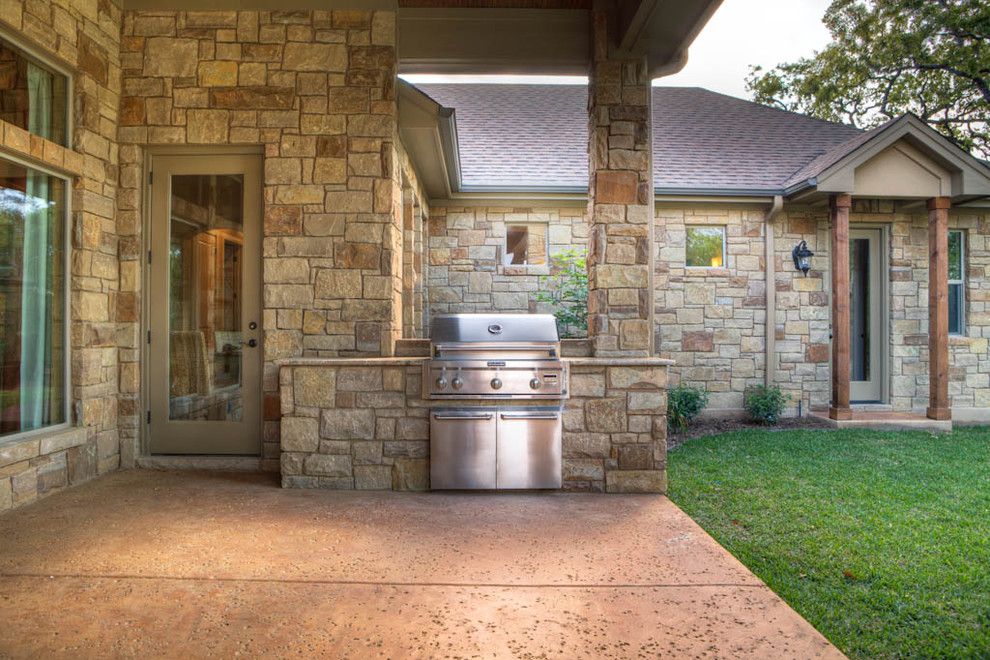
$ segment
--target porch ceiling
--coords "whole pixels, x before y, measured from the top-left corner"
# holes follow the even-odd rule
[[[399,0],[398,24],[400,73],[466,74],[587,74],[590,54],[590,0]],[[612,47],[618,55],[647,56],[652,77],[671,74],[686,64],[688,47],[720,4],[722,0],[618,0],[615,4],[616,26]]]

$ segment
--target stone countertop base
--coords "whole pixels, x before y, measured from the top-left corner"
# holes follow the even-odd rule
[[[588,358],[566,359],[570,373],[570,398],[563,400],[492,401],[459,399],[424,400],[422,396],[422,365],[426,358],[301,358],[280,361],[280,429],[282,486],[286,487],[373,490],[429,490],[429,410],[436,406],[561,406],[563,413],[563,490],[621,493],[663,493],[666,489],[666,443],[667,369],[672,361],[655,358]]]

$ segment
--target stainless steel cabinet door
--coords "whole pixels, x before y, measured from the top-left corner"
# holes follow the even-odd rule
[[[545,489],[560,488],[562,484],[562,461],[561,457],[562,427],[561,413],[557,411],[521,411],[503,411],[499,413],[497,441],[497,488],[502,489]]]
[[[431,415],[430,435],[431,457],[431,489],[496,489],[496,412],[489,410],[436,410]]]

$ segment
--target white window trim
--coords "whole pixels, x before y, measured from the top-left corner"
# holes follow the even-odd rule
[[[7,42],[37,64],[55,73],[63,76],[66,80],[66,91],[64,124],[65,130],[64,143],[53,142],[69,149],[73,149],[73,133],[74,127],[73,120],[74,98],[74,75],[72,70],[58,63],[45,53],[36,47],[25,42],[22,35],[0,26],[0,39]]]
[[[550,237],[549,231],[550,223],[545,221],[529,221],[525,222],[505,222],[505,231],[502,243],[502,249],[503,255],[500,266],[504,269],[518,269],[549,270],[551,262]],[[504,263],[504,257],[509,254],[508,245],[508,236],[509,228],[513,226],[523,226],[527,227],[536,226],[543,226],[545,239],[544,244],[544,263],[540,264],[518,264]]]
[[[63,262],[65,286],[63,305],[63,313],[65,321],[63,330],[64,354],[63,376],[64,392],[63,390],[64,422],[35,429],[0,436],[0,446],[11,444],[35,437],[61,431],[72,428],[72,411],[71,394],[72,390],[71,371],[72,356],[71,335],[72,318],[70,305],[72,286],[71,266],[72,262],[72,240],[70,229],[72,186],[72,179],[50,168],[38,165],[33,162],[4,153],[0,153],[0,160],[5,160],[50,176],[62,180],[65,186],[65,196],[62,218],[63,225],[64,257]]]
[[[966,336],[967,327],[966,318],[966,300],[967,296],[966,285],[966,232],[958,229],[950,229],[948,233],[951,234],[956,233],[960,235],[960,279],[953,279],[950,277],[947,282],[948,285],[958,284],[962,293],[960,304],[960,326],[958,332],[951,332],[949,336]]]
[[[726,226],[722,225],[685,224],[685,245],[684,264],[686,269],[698,271],[703,270],[713,270],[726,269],[728,266],[727,253],[727,233]],[[687,234],[689,230],[694,228],[703,229],[717,229],[721,232],[722,238],[722,266],[713,266],[709,265],[703,266],[692,266],[687,264]]]

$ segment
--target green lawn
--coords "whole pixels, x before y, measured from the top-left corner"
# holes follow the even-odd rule
[[[963,428],[949,435],[935,436],[919,432],[792,430],[777,432],[746,430],[691,441],[669,453],[670,498],[850,657],[990,657],[990,428]]]

